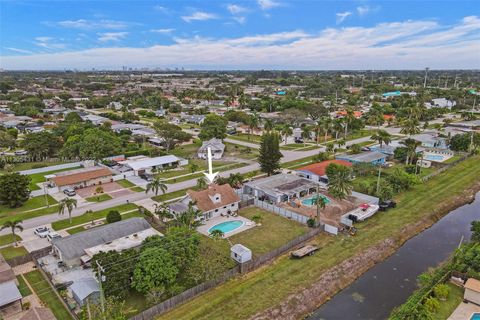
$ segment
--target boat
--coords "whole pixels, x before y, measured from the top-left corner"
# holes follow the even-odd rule
[[[379,209],[379,206],[375,204],[370,204],[364,203],[354,210],[350,211],[348,214],[349,219],[350,219],[354,222],[363,221],[374,215]]]

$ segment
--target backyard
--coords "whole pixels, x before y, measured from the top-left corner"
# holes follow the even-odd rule
[[[365,222],[357,225],[359,230],[355,237],[341,236],[334,238],[324,234],[319,235],[313,242],[321,247],[317,255],[299,260],[292,260],[286,255],[279,258],[272,264],[260,270],[234,279],[214,289],[209,291],[165,314],[157,319],[222,319],[226,317],[230,319],[243,319],[248,318],[261,311],[285,301],[288,296],[312,285],[324,272],[333,267],[387,238],[397,239],[399,246],[402,242],[402,236],[405,238],[404,227],[417,222],[423,218],[431,217],[446,203],[451,203],[459,195],[463,194],[467,188],[478,182],[480,167],[476,163],[480,160],[480,156],[474,156],[442,173],[423,184],[418,185],[397,197],[397,208],[391,209],[388,215],[379,214]],[[275,290],[272,290],[272,283],[275,283]]]

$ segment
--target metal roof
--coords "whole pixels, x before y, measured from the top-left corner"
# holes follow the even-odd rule
[[[134,170],[139,170],[167,164],[171,164],[180,161],[181,159],[173,155],[165,155],[167,156],[163,156],[152,158],[146,158],[139,160],[128,160],[121,162],[121,163],[126,165],[130,167]]]
[[[72,291],[79,299],[83,301],[86,298],[93,293],[98,292],[100,292],[100,290],[98,282],[93,278],[85,278],[83,279],[77,280],[69,287]]]
[[[8,281],[0,284],[0,306],[3,306],[16,301],[22,299],[22,296],[19,291],[14,281],[12,280],[13,281]]]

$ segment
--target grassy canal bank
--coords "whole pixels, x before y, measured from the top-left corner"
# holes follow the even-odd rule
[[[159,318],[164,319],[241,319],[251,318],[258,319],[292,319],[299,318],[315,309],[338,291],[347,286],[364,272],[393,253],[407,240],[430,226],[449,211],[470,201],[474,193],[480,189],[480,167],[478,163],[480,156],[474,156],[460,163],[425,183],[416,186],[411,190],[397,196],[398,207],[385,213],[380,213],[367,221],[358,225],[359,231],[356,237],[319,235],[313,242],[322,247],[316,255],[300,260],[292,260],[286,255],[279,258],[273,263],[246,275],[232,280],[180,306]]]

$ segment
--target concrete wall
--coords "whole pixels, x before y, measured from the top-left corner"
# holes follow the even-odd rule
[[[466,288],[465,291],[464,295],[464,299],[469,301],[478,305],[480,305],[480,292],[477,292]]]

